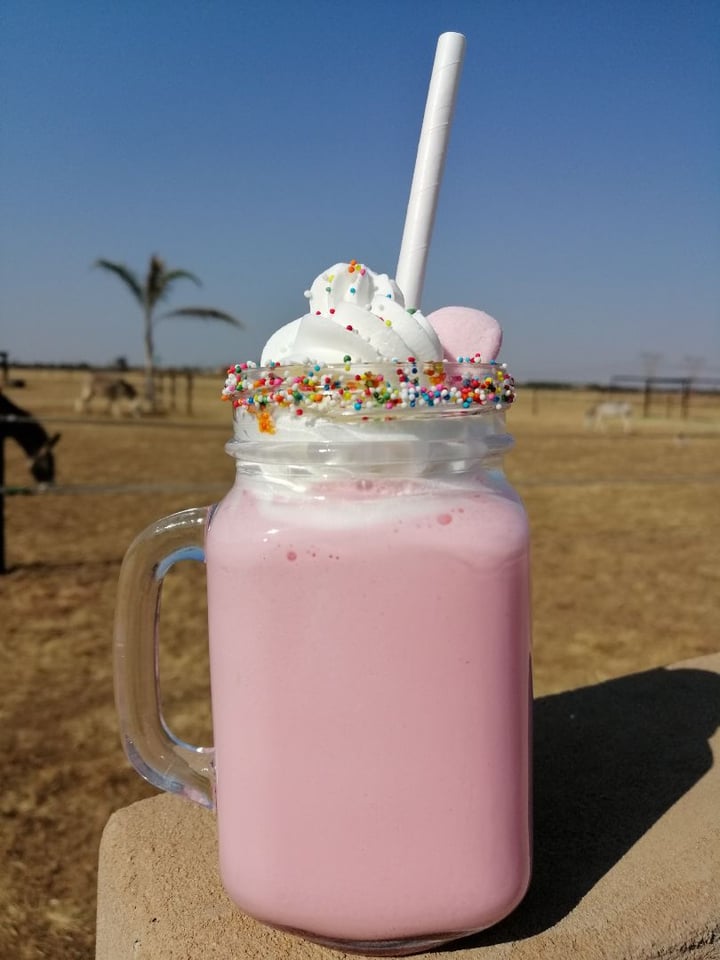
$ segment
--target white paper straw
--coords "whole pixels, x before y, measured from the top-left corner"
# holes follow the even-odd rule
[[[429,245],[435,218],[440,184],[442,177],[465,49],[465,37],[460,33],[448,32],[439,37],[431,76],[414,171],[396,275],[396,280],[405,297],[405,306],[419,308],[424,282]]]

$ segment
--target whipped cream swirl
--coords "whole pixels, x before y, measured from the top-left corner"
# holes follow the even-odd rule
[[[420,311],[408,312],[403,295],[396,283],[385,274],[377,274],[362,264],[352,261],[348,263],[337,263],[318,276],[305,294],[309,301],[309,312],[277,330],[267,342],[261,356],[261,365],[314,361],[324,363],[341,363],[347,359],[360,363],[376,361],[405,361],[411,358],[421,361],[442,360],[443,348],[432,326]]]

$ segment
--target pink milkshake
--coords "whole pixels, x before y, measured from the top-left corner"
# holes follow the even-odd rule
[[[206,541],[221,873],[228,893],[245,910],[261,920],[342,945],[405,940],[443,940],[489,926],[505,916],[520,900],[528,885],[530,856],[528,755],[529,651],[528,540],[525,513],[507,489],[474,465],[459,481],[332,481],[275,503],[263,480],[242,479],[213,515]]]
[[[476,349],[478,342],[500,344],[499,328],[489,315],[465,309],[451,329],[469,348],[453,362],[430,319],[406,307],[396,283],[354,261],[324,270],[308,291],[309,311],[271,336],[260,362],[231,366],[223,393],[234,409],[234,436],[226,449],[236,458],[236,484],[217,507],[174,515],[149,528],[128,551],[121,578],[116,639],[116,691],[126,752],[137,769],[152,782],[217,809],[221,880],[237,906],[260,920],[328,945],[371,954],[413,953],[493,925],[508,914],[523,897],[530,877],[530,627],[528,529],[524,508],[502,474],[502,456],[511,444],[504,416],[514,397],[514,383],[505,367]],[[206,560],[214,749],[181,744],[160,721],[154,635],[162,577],[174,562],[188,558]]]

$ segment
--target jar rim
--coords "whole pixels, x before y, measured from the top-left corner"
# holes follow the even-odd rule
[[[505,411],[515,398],[515,383],[505,364],[498,361],[483,362],[478,358],[459,358],[455,361],[444,360],[418,361],[411,357],[404,361],[384,361],[355,363],[347,356],[342,363],[306,362],[258,366],[251,363],[237,364],[228,369],[222,397],[234,405],[236,417],[248,414],[258,418],[262,430],[262,420],[272,430],[273,418],[279,413],[359,420],[391,419],[446,414],[460,415]]]

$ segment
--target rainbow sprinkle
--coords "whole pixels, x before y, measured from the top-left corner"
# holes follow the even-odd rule
[[[221,398],[257,417],[261,432],[275,432],[271,414],[280,410],[293,410],[299,416],[306,412],[321,415],[339,414],[367,419],[381,415],[385,419],[413,412],[454,412],[504,409],[514,401],[516,385],[505,364],[495,362],[483,363],[477,354],[474,358],[459,358],[457,362],[435,361],[420,363],[410,356],[405,363],[396,361],[371,364],[353,364],[350,356],[345,356],[342,364],[307,363],[282,365],[270,362],[264,368],[250,362],[233,365],[228,370]]]

